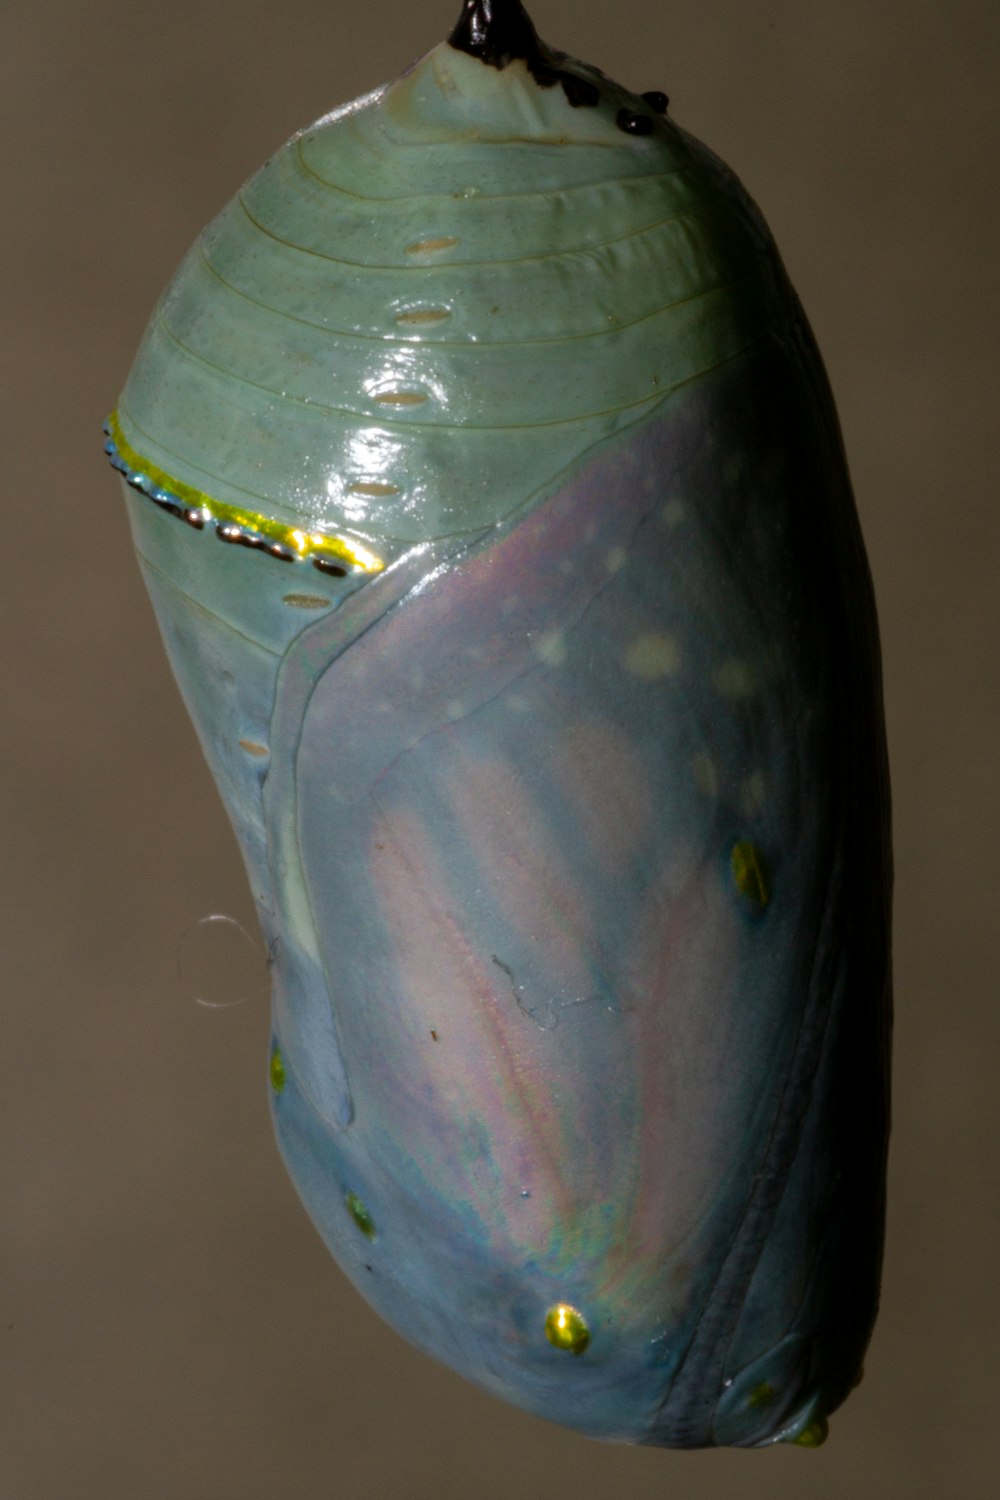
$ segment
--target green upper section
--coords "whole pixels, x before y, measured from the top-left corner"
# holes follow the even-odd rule
[[[498,69],[444,43],[389,87],[331,114],[288,142],[199,238],[156,310],[123,394],[118,414],[125,439],[148,463],[220,502],[313,532],[359,538],[384,554],[398,543],[480,530],[509,515],[594,444],[649,412],[669,390],[726,360],[761,334],[773,319],[772,264],[761,229],[739,187],[709,153],[638,99],[579,63],[562,64],[601,90],[597,105],[573,106],[562,86],[541,87],[522,60]],[[640,111],[650,133],[630,135],[616,120],[621,110]]]

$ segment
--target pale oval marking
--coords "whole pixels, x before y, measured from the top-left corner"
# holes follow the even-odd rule
[[[632,675],[643,681],[650,682],[661,680],[676,673],[680,665],[680,651],[677,641],[671,636],[655,632],[648,632],[635,637],[626,648],[623,658],[625,669]]]
[[[283,596],[283,602],[292,607],[301,609],[314,610],[330,607],[332,601],[327,597],[313,594],[297,593],[291,593]]]
[[[430,254],[452,248],[459,243],[458,237],[442,236],[429,238],[414,243],[406,247],[406,254],[411,255],[419,255]]]
[[[432,325],[450,318],[451,314],[450,310],[445,308],[430,308],[426,309],[415,309],[398,314],[395,320],[397,324],[419,326]]]
[[[712,679],[715,689],[721,696],[733,700],[740,700],[752,697],[757,692],[757,683],[756,676],[750,664],[741,658],[731,658],[722,662],[713,670]]]
[[[400,493],[399,487],[390,483],[368,482],[356,482],[349,485],[349,493],[374,498],[388,497]]]
[[[541,632],[532,643],[534,653],[546,666],[555,667],[562,665],[566,657],[566,645],[563,633],[560,629],[556,628]]]
[[[691,770],[698,790],[707,797],[717,797],[719,789],[719,779],[715,763],[711,755],[705,751],[700,751],[693,756],[691,762]]]
[[[425,403],[428,398],[426,394],[412,391],[397,390],[378,393],[373,398],[377,403],[398,406],[414,406]]]

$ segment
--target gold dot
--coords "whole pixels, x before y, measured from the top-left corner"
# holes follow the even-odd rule
[[[680,650],[674,637],[660,633],[650,632],[639,635],[630,642],[624,654],[623,661],[625,668],[630,674],[648,682],[658,681],[677,672],[680,664]]]
[[[760,1383],[752,1389],[747,1399],[747,1404],[751,1407],[756,1409],[766,1407],[774,1402],[776,1395],[775,1388],[767,1381]]]
[[[353,1192],[348,1192],[345,1196],[345,1204],[355,1224],[368,1239],[372,1240],[377,1236],[374,1221],[366,1206],[359,1196]]]
[[[269,753],[268,748],[264,745],[257,742],[241,738],[238,743],[241,748],[247,753],[255,757],[266,757]]]
[[[820,1416],[811,1421],[793,1438],[789,1440],[793,1444],[809,1448],[815,1448],[820,1446],[826,1441],[829,1431],[829,1425],[826,1416]]]
[[[743,840],[737,842],[732,849],[730,859],[731,869],[738,889],[743,897],[761,910],[768,905],[770,900],[770,891],[763,859],[757,847],[749,841]]]
[[[286,1081],[286,1075],[282,1055],[279,1048],[275,1046],[271,1054],[269,1069],[269,1075],[271,1086],[275,1093],[279,1094],[283,1091]]]
[[[590,1333],[583,1315],[570,1304],[560,1303],[549,1308],[545,1322],[545,1334],[550,1343],[555,1347],[578,1356],[582,1354],[590,1342]]]

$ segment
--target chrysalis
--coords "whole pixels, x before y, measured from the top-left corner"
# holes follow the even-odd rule
[[[394,83],[318,121],[276,154],[202,235],[159,304],[108,430],[107,451],[123,474],[137,550],[171,661],[239,838],[275,962],[270,1080],[278,1142],[306,1207],[348,1277],[398,1331],[483,1386],[530,1411],[598,1437],[673,1446],[816,1444],[856,1378],[877,1305],[887,1119],[888,809],[874,607],[832,402],[812,338],[761,216],[729,170],[671,121],[663,93],[634,94],[541,43],[518,0],[468,0],[454,33]]]

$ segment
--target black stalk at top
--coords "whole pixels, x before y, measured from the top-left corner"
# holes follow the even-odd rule
[[[513,59],[543,62],[543,48],[533,25],[520,0],[465,0],[462,13],[449,39],[451,46],[478,58],[489,65],[503,70]]]
[[[560,84],[569,103],[575,107],[597,105],[600,96],[598,88],[592,81],[561,66],[566,60],[565,54],[553,50],[540,40],[520,0],[465,0],[463,11],[449,41],[450,45],[497,69],[503,70],[515,59],[523,60],[536,84],[544,89]]]

